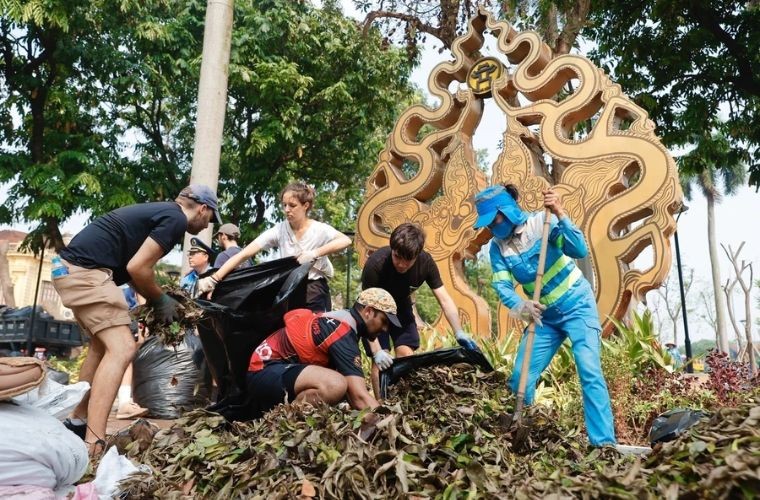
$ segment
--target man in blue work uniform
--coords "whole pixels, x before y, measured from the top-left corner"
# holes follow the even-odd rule
[[[514,185],[489,187],[475,196],[478,218],[474,228],[488,227],[494,237],[489,252],[493,272],[492,285],[512,316],[536,323],[535,338],[528,375],[525,402],[532,404],[538,379],[566,337],[570,338],[582,389],[585,421],[590,443],[594,446],[615,445],[616,441],[610,401],[600,362],[600,335],[601,329],[593,289],[572,260],[585,257],[588,251],[582,232],[571,221],[563,209],[559,195],[550,189],[543,192],[545,205],[552,213],[545,269],[539,303],[524,299],[515,292],[515,284],[520,284],[529,296],[533,293],[541,244],[544,212],[524,213],[517,204],[518,193]],[[524,335],[519,348],[510,384],[513,391],[517,392],[526,339]]]

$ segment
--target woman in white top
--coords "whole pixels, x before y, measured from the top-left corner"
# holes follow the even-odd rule
[[[308,275],[307,292],[307,307],[315,312],[330,311],[332,307],[327,279],[332,277],[334,272],[332,265],[327,256],[347,248],[352,243],[350,238],[329,225],[312,219],[308,216],[315,200],[315,189],[302,182],[295,182],[287,185],[282,191],[280,196],[286,220],[265,231],[241,251],[229,259],[222,267],[209,277],[201,279],[198,283],[198,290],[203,293],[210,291],[245,259],[251,258],[260,251],[278,247],[282,257],[295,256],[300,264],[308,262],[314,263]]]

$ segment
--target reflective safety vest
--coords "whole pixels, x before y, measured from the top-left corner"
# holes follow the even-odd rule
[[[515,291],[515,283],[521,284],[525,292],[532,298],[540,253],[542,231],[544,220],[544,211],[531,213],[525,224],[518,227],[508,239],[502,240],[493,238],[489,253],[493,272],[492,285],[505,305],[511,309],[523,300]],[[550,224],[551,228],[541,292],[540,302],[548,307],[554,305],[584,277],[572,259],[585,257],[588,251],[583,234],[566,216],[559,220],[553,215]]]

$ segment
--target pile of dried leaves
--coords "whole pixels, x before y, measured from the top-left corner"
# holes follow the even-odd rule
[[[138,320],[144,324],[149,335],[157,336],[163,345],[175,347],[181,343],[187,330],[192,331],[200,320],[204,312],[185,291],[176,287],[165,290],[168,295],[179,302],[182,307],[181,316],[180,320],[167,325],[155,320],[153,307],[148,303],[139,307],[137,311]]]
[[[655,450],[645,461],[620,455],[612,449],[589,449],[577,431],[563,434],[555,425],[557,419],[537,408],[529,408],[531,434],[527,449],[514,450],[504,414],[512,410],[513,398],[507,391],[504,376],[498,372],[486,375],[459,366],[435,368],[419,373],[393,387],[396,397],[371,414],[326,407],[282,405],[256,422],[227,424],[222,417],[199,410],[188,414],[169,429],[158,432],[150,447],[132,446],[129,454],[138,462],[151,466],[153,475],[135,475],[121,485],[129,498],[172,497],[263,498],[307,497],[374,498],[429,497],[455,498],[464,496],[534,498],[553,494],[586,498],[613,497],[628,498],[732,496],[743,491],[760,491],[760,434],[757,430],[760,413],[760,400],[734,410],[716,413],[709,422],[701,423],[679,439]]]

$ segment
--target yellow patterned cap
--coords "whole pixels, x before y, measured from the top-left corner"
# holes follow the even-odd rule
[[[356,302],[362,305],[371,307],[385,313],[390,323],[399,328],[401,325],[396,315],[397,311],[397,307],[395,301],[389,292],[381,288],[373,287],[362,291],[357,298]]]

